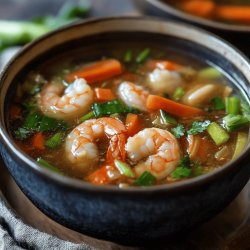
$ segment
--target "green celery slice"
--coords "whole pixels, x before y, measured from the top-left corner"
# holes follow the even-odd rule
[[[60,132],[58,132],[46,141],[45,145],[50,148],[53,149],[59,146],[61,143],[63,139],[64,135],[64,133]]]
[[[232,159],[234,159],[238,157],[245,148],[248,142],[248,135],[246,133],[242,132],[238,132],[236,143],[235,149]]]
[[[226,111],[228,114],[237,115],[240,113],[240,102],[239,98],[238,98],[234,96],[230,97],[226,97],[225,104],[226,102]]]
[[[216,122],[212,122],[207,128],[207,131],[208,133],[214,141],[216,145],[220,145],[228,141],[230,137],[230,135],[218,124]]]

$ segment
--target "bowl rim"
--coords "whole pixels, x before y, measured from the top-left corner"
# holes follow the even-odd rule
[[[204,27],[209,27],[215,29],[215,28],[224,31],[244,32],[248,33],[249,31],[250,33],[250,25],[246,25],[228,24],[221,22],[209,20],[204,18],[192,15],[178,9],[172,6],[166,2],[166,3],[161,0],[146,0],[147,2],[161,10],[171,15],[183,20],[187,20],[187,21],[196,25],[201,25]]]
[[[31,170],[43,178],[56,183],[64,188],[70,188],[87,192],[104,194],[107,193],[130,195],[158,193],[173,193],[182,191],[197,187],[208,183],[230,173],[232,171],[237,171],[236,166],[250,156],[250,142],[247,146],[244,152],[236,159],[209,173],[193,178],[174,183],[162,185],[158,185],[147,187],[131,187],[122,189],[117,186],[107,185],[98,186],[87,182],[66,176],[60,175],[38,165],[38,163],[19,149],[15,144],[13,140],[5,128],[5,123],[0,119],[0,141],[10,154],[17,160],[21,160],[24,164],[25,168]],[[165,24],[178,26],[195,30],[213,38],[219,43],[221,43],[229,49],[233,49],[241,59],[243,59],[250,70],[250,62],[247,57],[242,54],[239,50],[226,41],[215,35],[207,31],[189,24],[185,24],[174,21],[167,21],[161,18],[145,16],[139,16],[123,15],[121,16],[113,16],[97,18],[90,18],[61,28],[46,34],[26,45],[12,58],[1,73],[0,76],[0,83],[8,72],[9,68],[15,61],[17,59],[24,54],[34,46],[57,34],[65,32],[73,27],[82,26],[95,23],[100,23],[104,21],[129,20],[133,20],[134,21],[139,20],[161,22]],[[2,88],[3,84],[0,85],[0,91]]]

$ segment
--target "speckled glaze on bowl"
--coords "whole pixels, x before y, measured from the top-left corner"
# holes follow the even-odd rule
[[[94,237],[131,245],[142,244],[169,239],[180,232],[187,231],[206,221],[220,211],[234,199],[247,182],[250,176],[250,147],[237,159],[212,173],[179,183],[168,185],[145,188],[131,188],[122,190],[116,187],[107,186],[103,187],[93,185],[53,173],[38,166],[35,161],[23,153],[16,147],[8,133],[7,122],[8,107],[13,95],[16,85],[28,71],[45,60],[66,50],[92,43],[101,44],[113,41],[124,41],[132,39],[137,42],[146,41],[163,44],[171,47],[182,53],[204,60],[222,69],[246,98],[249,102],[250,65],[246,58],[228,44],[213,36],[197,28],[152,18],[134,17],[117,17],[111,18],[91,20],[61,29],[45,36],[37,40],[26,47],[7,65],[1,77],[0,96],[0,118],[1,154],[8,169],[21,189],[39,209],[56,221],[72,229]]]

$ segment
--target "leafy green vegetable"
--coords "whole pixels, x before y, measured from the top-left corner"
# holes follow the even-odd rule
[[[38,159],[37,157],[37,162],[42,166],[52,171],[57,173],[61,173],[61,171],[59,169],[48,162],[40,157]]]
[[[223,118],[223,121],[227,130],[230,132],[231,132],[244,127],[249,125],[250,123],[250,122],[247,117],[246,117],[242,115],[235,115],[229,114]]]
[[[40,123],[40,122],[42,118],[42,117],[39,113],[35,112],[34,113],[30,113],[26,116],[24,121],[22,127],[31,131],[39,131]]]
[[[150,54],[151,50],[148,48],[145,49],[141,52],[139,54],[136,58],[136,62],[138,63],[142,63],[143,62],[147,59]]]
[[[59,146],[61,143],[64,137],[64,133],[60,132],[58,132],[46,141],[45,145],[50,148],[53,149]]]
[[[136,185],[141,186],[149,186],[154,185],[156,181],[156,177],[151,174],[150,172],[146,171],[135,181],[135,183]]]
[[[40,121],[40,125],[38,131],[44,132],[47,131],[56,131],[58,129],[65,130],[69,127],[68,126],[63,120],[59,120],[45,116],[43,116]]]
[[[211,101],[213,106],[213,109],[216,110],[224,110],[225,108],[225,104],[222,98],[218,97],[214,97]]]
[[[183,88],[181,87],[177,87],[175,91],[174,90],[173,99],[176,101],[178,101],[184,96],[185,92]]]
[[[14,134],[15,138],[19,140],[23,140],[27,139],[30,135],[30,131],[24,128],[18,128],[15,132],[14,130]]]
[[[189,155],[185,155],[180,161],[178,167],[187,167],[185,168],[190,167],[190,163],[191,163]]]
[[[116,160],[114,161],[115,165],[121,174],[123,175],[131,178],[135,177],[135,175],[130,166],[126,163],[119,160]]]
[[[164,124],[177,125],[177,122],[175,118],[171,116],[165,111],[161,109],[160,110],[160,114],[161,120],[162,120]]]
[[[95,118],[95,115],[93,111],[90,112],[83,116],[79,119],[81,123],[82,122],[83,122],[90,119]]]
[[[186,132],[190,135],[193,135],[204,132],[207,128],[211,122],[208,120],[204,121],[196,121],[192,123],[192,125],[191,129]]]
[[[188,177],[191,176],[192,172],[192,170],[188,168],[184,167],[178,167],[171,173],[171,177],[175,179],[179,179],[184,177]]]
[[[178,124],[177,127],[171,129],[171,131],[176,138],[178,139],[182,137],[182,135],[183,137],[185,133],[185,129],[183,125],[182,124]]]

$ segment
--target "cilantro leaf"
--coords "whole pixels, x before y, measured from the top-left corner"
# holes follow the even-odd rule
[[[225,108],[225,104],[222,98],[218,97],[215,97],[211,100],[214,110],[224,110]]]
[[[178,124],[177,127],[171,129],[171,131],[176,138],[178,139],[182,137],[182,135],[183,137],[185,133],[185,129],[183,125],[182,124]]]
[[[177,167],[173,173],[172,172],[171,177],[175,179],[179,179],[185,177],[189,177],[191,175],[192,171],[191,169],[184,167]]]
[[[27,139],[30,135],[30,131],[24,128],[18,128],[18,129],[14,131],[14,135],[16,139],[21,140],[23,140]]]
[[[186,167],[186,168],[190,167],[191,162],[190,159],[189,155],[185,155],[180,161],[178,167]]]
[[[211,122],[208,120],[204,121],[199,121],[201,122],[197,121],[193,122],[191,129],[186,132],[190,135],[193,135],[204,132],[207,128]]]

